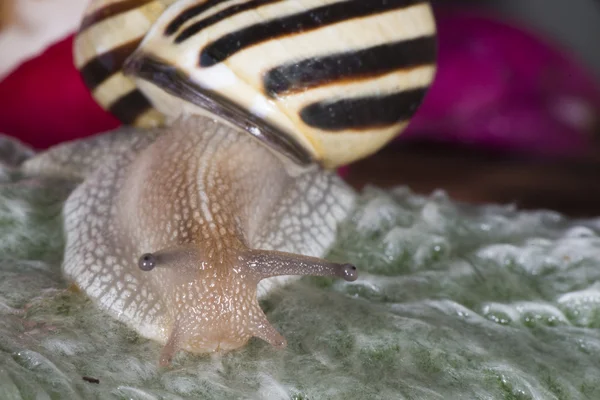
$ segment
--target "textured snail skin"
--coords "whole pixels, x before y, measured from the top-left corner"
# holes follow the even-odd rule
[[[294,275],[336,276],[350,281],[357,279],[356,268],[347,264],[336,264],[319,259],[333,243],[337,224],[346,217],[355,202],[354,193],[335,175],[314,167],[291,176],[283,160],[248,135],[204,117],[190,117],[162,130],[147,131],[125,128],[85,140],[60,145],[26,162],[23,168],[26,174],[84,180],[69,197],[64,208],[66,247],[63,269],[66,276],[103,308],[144,336],[165,344],[160,357],[160,365],[167,365],[179,349],[197,353],[231,350],[242,346],[253,336],[279,347],[285,346],[285,340],[270,324],[256,300]]]

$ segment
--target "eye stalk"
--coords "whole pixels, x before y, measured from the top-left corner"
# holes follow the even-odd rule
[[[156,266],[157,264],[157,260],[156,256],[151,253],[145,253],[139,258],[138,263],[138,267],[143,271],[149,271],[153,270]]]
[[[358,272],[356,266],[347,263],[343,264],[331,262],[324,259],[271,250],[250,250],[247,254],[247,267],[263,279],[270,277],[288,275],[319,276],[325,276],[341,278],[349,282],[355,281],[358,277]]]

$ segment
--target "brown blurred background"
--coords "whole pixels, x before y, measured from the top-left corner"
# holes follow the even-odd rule
[[[600,216],[600,146],[596,146],[596,157],[566,160],[539,159],[488,152],[463,146],[438,145],[427,143],[393,143],[371,157],[356,163],[347,175],[347,180],[358,189],[370,184],[386,187],[406,185],[419,194],[428,194],[441,187],[454,199],[476,203],[513,203],[523,209],[550,209],[575,217],[591,217]]]

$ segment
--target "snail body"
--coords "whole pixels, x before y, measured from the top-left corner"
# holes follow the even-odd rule
[[[285,339],[270,325],[256,300],[293,275],[321,275],[356,280],[356,270],[350,265],[332,263],[318,258],[333,244],[338,223],[346,217],[354,204],[354,193],[334,174],[314,167],[292,178],[287,172],[282,160],[247,135],[205,117],[193,116],[162,130],[147,131],[135,128],[126,128],[90,139],[60,145],[26,162],[23,169],[29,174],[84,179],[69,197],[64,208],[66,245],[63,273],[100,306],[144,336],[165,344],[160,360],[165,366],[179,349],[197,353],[232,350],[245,344],[250,337],[256,336],[278,347],[285,346]]]
[[[66,246],[63,268],[65,274],[99,305],[144,336],[165,344],[160,359],[165,366],[179,349],[197,353],[236,349],[255,336],[281,348],[286,340],[270,325],[256,300],[294,275],[334,276],[350,281],[357,279],[356,267],[321,260],[335,240],[337,226],[349,214],[356,194],[328,168],[369,155],[402,130],[422,100],[434,74],[435,26],[428,2],[408,0],[92,0],[74,44],[75,61],[98,102],[130,126],[89,139],[60,145],[24,163],[25,173],[82,180],[64,206]]]

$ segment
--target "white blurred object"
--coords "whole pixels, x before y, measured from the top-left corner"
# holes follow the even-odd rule
[[[0,80],[25,61],[38,55],[52,44],[62,39],[75,31],[79,24],[88,1],[84,0],[0,0],[3,1],[13,1],[11,5],[7,6],[3,5],[1,12],[8,12],[12,13],[3,22],[0,32]]]

